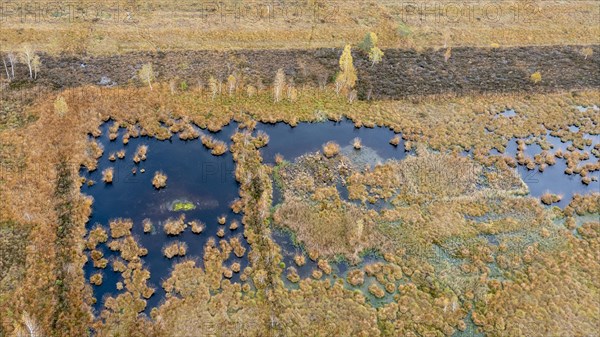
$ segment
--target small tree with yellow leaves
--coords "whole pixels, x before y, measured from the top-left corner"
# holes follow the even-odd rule
[[[147,82],[151,90],[153,89],[152,86],[151,82],[155,79],[155,76],[151,62],[143,65],[141,69],[139,70],[138,75],[139,79],[143,82]]]
[[[338,95],[341,90],[345,90],[352,89],[355,85],[357,78],[356,71],[353,64],[353,60],[351,52],[351,45],[347,44],[345,47],[339,60],[340,71],[336,78],[336,92]]]

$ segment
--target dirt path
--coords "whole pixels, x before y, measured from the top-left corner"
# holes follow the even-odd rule
[[[501,49],[453,48],[449,61],[445,61],[445,50],[419,52],[393,49],[386,51],[382,64],[372,66],[368,59],[358,51],[354,52],[359,81],[358,85],[359,97],[364,98],[370,95],[374,99],[390,99],[408,96],[438,94],[459,94],[494,92],[544,92],[569,89],[600,88],[600,45],[594,45],[592,56],[584,57],[579,46],[522,47]],[[177,79],[193,86],[199,82],[205,85],[211,75],[225,80],[234,70],[243,75],[245,84],[269,86],[278,68],[283,68],[288,76],[293,77],[297,86],[307,83],[313,85],[332,80],[338,67],[339,49],[318,49],[314,50],[301,50],[239,51],[223,52],[201,51],[158,53],[137,53],[106,57],[56,57],[42,56],[43,67],[38,80],[57,89],[85,84],[114,85],[125,85],[138,82],[135,75],[142,64],[149,62],[153,64],[159,80]],[[528,79],[536,70],[542,73],[542,83],[534,84]],[[27,69],[23,64],[17,68],[18,78],[25,78]]]

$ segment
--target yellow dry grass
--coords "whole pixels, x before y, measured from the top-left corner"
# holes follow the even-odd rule
[[[600,28],[597,24],[599,17],[596,1],[481,2],[451,3],[428,0],[415,2],[365,1],[339,2],[310,1],[284,5],[278,2],[224,1],[221,8],[215,8],[216,2],[194,2],[187,0],[182,2],[160,1],[139,3],[135,8],[128,3],[121,3],[117,18],[117,6],[112,3],[94,3],[75,1],[71,14],[64,12],[45,11],[35,20],[34,16],[13,14],[8,8],[3,22],[2,51],[15,50],[25,41],[32,43],[38,50],[53,53],[65,52],[99,54],[116,54],[135,50],[278,49],[341,47],[348,43],[358,43],[366,33],[372,31],[378,35],[380,48],[400,47],[411,48],[458,46],[507,46],[573,44],[597,44]],[[40,8],[45,8],[47,1],[40,1]],[[257,9],[262,11],[262,17],[256,18]]]

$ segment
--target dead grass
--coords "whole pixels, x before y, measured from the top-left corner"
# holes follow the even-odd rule
[[[406,48],[460,46],[498,46],[596,43],[600,31],[596,24],[597,13],[594,1],[562,2],[537,2],[533,4],[521,4],[503,3],[495,4],[491,14],[489,5],[484,3],[461,4],[453,6],[427,1],[412,7],[405,3],[371,1],[352,3],[325,4],[317,10],[311,3],[301,4],[299,8],[284,8],[279,5],[271,9],[272,17],[258,20],[243,14],[237,21],[232,13],[202,12],[203,6],[186,1],[175,4],[141,3],[138,9],[129,10],[137,22],[114,23],[114,18],[100,17],[97,21],[83,20],[66,15],[62,18],[55,18],[44,15],[36,21],[31,17],[22,23],[17,15],[8,15],[3,23],[3,50],[18,50],[23,41],[31,42],[38,50],[53,53],[64,53],[115,54],[133,50],[262,49],[319,48],[340,47],[347,43],[358,43],[366,33],[372,31],[378,35],[380,48],[401,47]],[[292,19],[286,13],[299,10],[300,17]]]

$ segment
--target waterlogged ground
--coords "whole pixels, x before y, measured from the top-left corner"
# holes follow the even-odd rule
[[[182,141],[176,135],[165,141],[145,137],[131,138],[125,146],[120,136],[111,141],[109,137],[110,122],[103,125],[101,136],[97,138],[104,148],[104,153],[98,162],[98,169],[92,172],[82,171],[82,176],[96,183],[90,186],[84,183],[81,191],[94,198],[93,212],[88,224],[88,230],[99,224],[110,234],[108,224],[112,219],[124,218],[133,220],[132,234],[149,253],[141,259],[150,273],[149,285],[156,291],[148,300],[146,311],[159,305],[165,294],[160,284],[169,277],[173,264],[186,259],[195,259],[200,267],[205,244],[212,238],[219,242],[218,229],[225,228],[224,239],[239,236],[244,246],[249,247],[242,235],[241,216],[233,213],[229,205],[238,197],[238,185],[233,174],[235,166],[230,151],[216,157],[197,140]],[[403,140],[395,147],[388,142],[396,135],[387,128],[355,128],[351,121],[344,120],[340,122],[302,123],[295,127],[284,124],[259,124],[256,129],[266,132],[270,138],[269,144],[260,150],[266,164],[276,165],[276,155],[280,153],[287,162],[294,162],[295,158],[321,150],[323,143],[334,141],[341,146],[341,156],[347,158],[357,167],[371,167],[389,160],[401,160],[416,155],[414,149],[406,153]],[[569,203],[574,193],[585,194],[599,191],[598,180],[587,185],[583,184],[579,175],[565,175],[566,162],[559,158],[556,164],[548,167],[542,172],[517,166],[516,170],[532,196],[538,197],[547,192],[562,195],[562,200],[555,205],[563,207]],[[293,266],[300,278],[309,278],[317,267],[316,259],[310,259],[302,242],[289,230],[277,229],[272,236],[281,247],[285,267]],[[99,271],[103,274],[103,285],[93,287],[97,301],[95,309],[102,310],[106,296],[118,294],[117,282],[123,282],[121,273],[112,271],[111,262],[104,270],[94,268],[89,261],[85,268],[87,278]],[[381,256],[362,253],[360,264],[352,265],[340,255],[331,261],[332,273],[327,278],[347,278],[349,272],[383,260]],[[167,219],[178,217],[185,213],[185,221],[199,220],[207,226],[201,234],[193,234],[189,227],[177,236],[167,236],[162,226]],[[448,254],[452,247],[436,247],[430,260],[438,273],[453,275],[453,270],[458,268],[460,261]],[[393,300],[391,293],[377,299],[368,291],[368,286],[375,283],[377,275],[374,271],[359,287],[373,305],[382,305]],[[166,258],[161,250],[175,240],[187,243],[186,257]],[[232,124],[211,136],[230,145],[230,136],[236,131],[237,125]],[[166,187],[158,190],[151,183],[156,171],[162,171],[168,176]],[[510,234],[484,235],[476,239],[487,244],[496,245]],[[169,209],[174,201],[190,202],[196,207],[192,210],[174,212]],[[135,165],[133,157],[139,145],[148,145],[147,159]],[[563,143],[556,137],[548,135],[546,139],[553,147],[552,151],[569,149],[569,142]],[[97,247],[110,262],[117,258],[118,252],[111,251],[105,243]],[[114,168],[114,180],[108,185],[102,181],[102,171],[110,167]],[[517,139],[509,140],[504,154],[513,157],[517,154]],[[239,262],[242,269],[249,264],[247,254],[240,258],[232,254],[226,264]],[[524,153],[532,157],[542,151],[539,145],[529,144]],[[276,181],[274,192],[274,205],[283,202],[282,192]],[[126,152],[124,159],[109,160],[110,155],[124,148]],[[599,141],[598,136],[588,135],[592,143],[583,149],[589,153]],[[145,234],[142,222],[147,218],[153,223],[153,231]],[[362,139],[362,150],[356,150],[351,146],[355,137]],[[337,186],[343,200],[348,200],[348,193],[344,186]],[[304,256],[306,263],[300,267],[293,259],[299,255]],[[233,219],[241,223],[235,231],[228,228]],[[594,163],[599,160],[593,155],[582,163]],[[226,215],[226,225],[220,225],[216,219]],[[474,221],[488,221],[492,215],[486,215]],[[498,118],[510,118],[515,112],[509,112]],[[239,281],[239,274],[234,274],[232,282]],[[297,286],[286,279],[286,284],[292,288]],[[491,267],[491,276],[500,278]],[[395,280],[395,285],[400,286],[404,281]],[[598,172],[591,172],[589,176],[598,177]],[[531,233],[527,240],[537,240]],[[467,325],[468,332],[473,326]],[[490,155],[500,154],[493,151]]]

